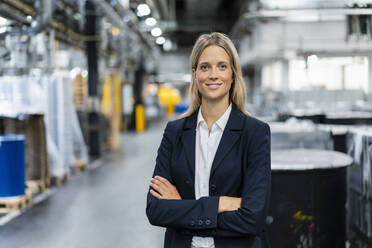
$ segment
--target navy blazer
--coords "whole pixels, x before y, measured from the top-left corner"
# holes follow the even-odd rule
[[[193,235],[208,237],[214,237],[216,248],[253,248],[270,247],[264,228],[269,204],[271,183],[270,140],[270,128],[267,124],[243,113],[233,104],[231,113],[225,128],[213,162],[210,174],[209,191],[209,196],[195,200],[194,182],[195,174],[195,144],[197,116],[198,110],[188,117],[168,122],[158,151],[154,173],[167,179],[177,188],[182,200],[169,200],[157,199],[148,192],[146,214],[151,224],[167,228],[164,243],[164,248],[190,248]],[[219,196],[243,197],[241,207],[235,211],[225,212],[218,214],[218,208]]]

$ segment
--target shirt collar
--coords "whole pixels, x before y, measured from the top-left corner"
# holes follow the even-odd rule
[[[232,109],[232,105],[231,102],[229,106],[224,113],[216,122],[217,126],[223,131],[225,128],[229,117]],[[197,119],[197,129],[202,121],[203,122],[206,123],[202,115],[201,109],[201,105],[199,108]]]

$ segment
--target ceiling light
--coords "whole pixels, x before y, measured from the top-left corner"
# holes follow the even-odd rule
[[[137,8],[137,15],[140,17],[149,15],[151,12],[151,11],[148,5],[146,4],[139,4]]]
[[[165,38],[161,36],[162,37],[158,37],[156,40],[156,43],[159,45],[163,45],[165,42]]]
[[[147,18],[145,21],[146,25],[150,26],[154,26],[157,22],[155,18],[151,17]]]
[[[153,28],[151,31],[151,35],[155,37],[161,36],[162,34],[162,30],[160,28],[156,27],[157,28]]]

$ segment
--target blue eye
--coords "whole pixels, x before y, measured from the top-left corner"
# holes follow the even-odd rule
[[[203,72],[204,71],[208,70],[208,66],[206,65],[201,65],[200,68]]]
[[[227,65],[223,64],[222,63],[219,67],[222,69],[227,69]]]

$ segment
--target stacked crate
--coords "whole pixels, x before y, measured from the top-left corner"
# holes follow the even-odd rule
[[[86,108],[88,93],[88,88],[87,77],[85,77],[80,73],[78,74],[77,74],[73,80],[74,96],[74,104],[76,108],[77,109],[81,110],[85,110]]]

